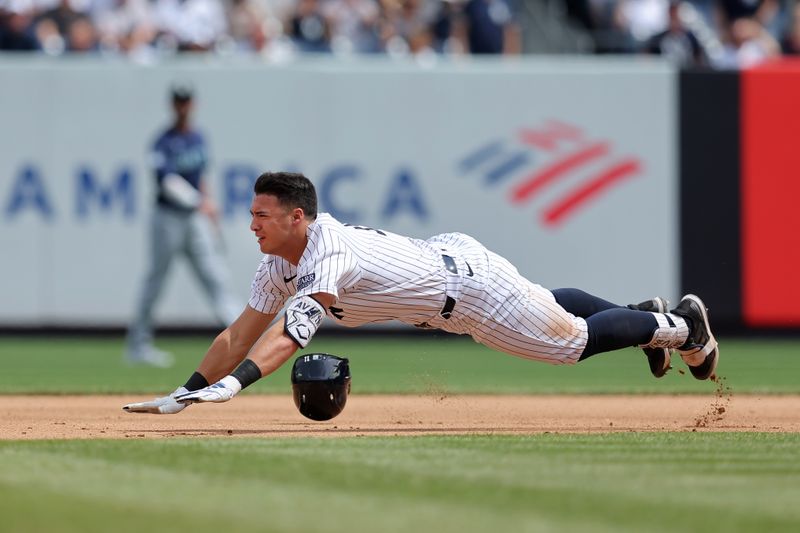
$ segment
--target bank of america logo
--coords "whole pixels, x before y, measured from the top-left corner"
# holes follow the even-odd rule
[[[613,188],[642,172],[642,164],[638,158],[617,153],[610,141],[589,138],[580,128],[554,120],[539,128],[522,128],[514,138],[493,140],[476,148],[458,162],[459,173],[466,177],[477,178],[490,187],[506,186],[509,202],[516,206],[534,205],[541,225],[552,227],[562,224]]]

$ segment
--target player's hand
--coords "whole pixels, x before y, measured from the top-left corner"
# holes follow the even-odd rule
[[[231,376],[227,376],[219,381],[202,389],[195,391],[182,394],[176,396],[174,400],[185,404],[207,402],[221,403],[229,401],[241,390],[241,386],[237,380]]]
[[[157,398],[151,401],[127,404],[122,409],[127,412],[134,413],[165,414],[176,414],[186,408],[188,404],[176,401],[175,396],[189,392],[184,387],[180,387],[168,396]]]
[[[214,201],[207,197],[205,197],[198,207],[199,212],[200,212],[207,216],[213,223],[217,224],[219,221],[219,212],[217,206]]]

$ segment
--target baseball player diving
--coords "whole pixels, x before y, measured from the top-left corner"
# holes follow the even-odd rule
[[[696,295],[685,295],[674,309],[667,311],[665,299],[657,298],[634,305],[619,306],[574,288],[548,290],[522,277],[511,263],[463,233],[449,233],[419,240],[372,228],[344,224],[325,213],[317,213],[317,197],[313,183],[300,173],[263,173],[255,182],[250,226],[264,255],[253,280],[249,302],[240,316],[215,339],[189,381],[168,396],[123,406],[129,412],[175,414],[194,402],[227,402],[246,387],[277,369],[311,341],[324,316],[348,327],[393,320],[416,326],[469,335],[476,341],[498,351],[551,364],[574,364],[596,354],[633,346],[643,347],[653,374],[661,378],[670,367],[670,351],[676,349],[694,377],[703,381],[713,376],[719,357],[718,346],[710,328],[706,307]],[[287,305],[280,319],[269,325]]]

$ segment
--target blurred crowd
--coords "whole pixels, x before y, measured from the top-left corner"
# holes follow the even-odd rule
[[[516,53],[521,50],[513,0],[289,0],[0,0],[0,50],[38,50],[54,56],[67,52],[93,52],[123,54],[142,60],[176,52],[209,51],[221,54],[254,53],[277,55],[288,52],[420,54],[479,53]]]
[[[429,57],[440,55],[574,52],[597,53],[648,53],[665,55],[680,66],[705,65],[722,68],[744,66],[781,54],[800,54],[800,3],[794,0],[147,0],[0,0],[0,50],[35,51],[45,54],[94,53],[126,56],[141,62],[154,61],[168,54],[209,51],[219,55],[256,54],[274,58],[304,52]],[[543,47],[543,34],[574,35],[573,44],[562,39]]]
[[[800,4],[795,0],[566,0],[575,19],[593,32],[595,53],[631,53],[640,52],[665,55],[680,66],[709,66],[719,68],[745,67],[776,56],[800,54]]]

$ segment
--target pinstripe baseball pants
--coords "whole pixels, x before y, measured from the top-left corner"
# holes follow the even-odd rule
[[[508,354],[553,364],[573,364],[577,362],[588,341],[588,328],[585,320],[571,314],[558,304],[550,291],[524,278],[509,261],[487,249],[473,238],[463,234],[454,233],[436,236],[427,240],[455,259],[459,273],[449,275],[447,294],[457,301],[449,319],[437,317],[430,321],[430,326],[452,332],[471,335],[477,342]]]

